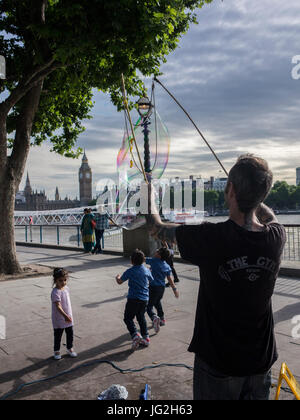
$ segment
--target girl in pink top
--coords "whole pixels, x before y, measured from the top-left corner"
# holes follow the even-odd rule
[[[61,360],[60,349],[62,336],[64,331],[66,332],[67,342],[67,353],[74,358],[78,355],[74,352],[73,345],[73,339],[74,335],[73,328],[73,317],[69,289],[67,286],[68,272],[62,268],[55,268],[53,274],[53,288],[51,296],[52,306],[52,320],[54,331],[54,360]]]

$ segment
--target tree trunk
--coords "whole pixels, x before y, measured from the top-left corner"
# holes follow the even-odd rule
[[[30,140],[34,118],[38,108],[43,81],[29,91],[24,98],[18,119],[13,149],[10,157],[3,154],[3,149],[7,146],[6,133],[6,122],[1,114],[0,117],[0,274],[10,274],[19,273],[23,270],[17,260],[14,231],[14,218],[15,196],[23,175],[30,147]],[[5,146],[4,143],[4,135],[5,137]]]
[[[1,225],[0,234],[0,274],[12,274],[21,272],[21,268],[17,260],[16,249],[14,235],[14,213],[15,193],[16,193],[13,180],[8,181],[6,176],[4,182],[1,182],[0,193],[0,227]]]

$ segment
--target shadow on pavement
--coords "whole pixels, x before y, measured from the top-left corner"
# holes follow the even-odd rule
[[[124,347],[123,343],[129,340],[129,335],[127,333],[117,338],[93,348],[80,353],[77,359],[72,359],[67,356],[62,358],[59,362],[55,361],[51,358],[44,360],[28,358],[32,363],[31,365],[18,371],[14,370],[0,374],[0,383],[4,384],[13,380],[14,383],[10,390],[8,389],[5,394],[13,392],[22,384],[26,382],[31,382],[30,379],[22,380],[25,375],[29,376],[40,371],[40,375],[34,375],[32,381],[51,377],[59,374],[63,371],[79,367],[75,372],[66,374],[57,378],[53,378],[46,382],[31,385],[22,389],[19,393],[8,398],[13,400],[25,398],[43,392],[48,391],[59,385],[66,384],[74,379],[88,374],[101,366],[101,363],[96,363],[91,366],[81,366],[90,362],[98,362],[106,360],[112,362],[120,362],[126,360],[132,354],[132,350],[128,348],[119,352],[104,356],[99,359],[96,358],[101,354],[112,349]],[[112,367],[112,373],[118,372]]]
[[[100,302],[96,302],[88,304],[82,305],[82,307],[92,309],[92,308],[96,308],[103,304],[108,303],[124,300],[127,298],[128,293],[125,294],[125,295],[109,299]]]
[[[294,316],[299,315],[300,315],[300,302],[298,302],[293,304],[287,305],[276,312],[274,314],[274,323],[277,324],[288,320],[291,321]]]

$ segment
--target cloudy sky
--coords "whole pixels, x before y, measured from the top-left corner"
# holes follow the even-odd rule
[[[292,58],[300,53],[299,41],[300,33],[300,0],[283,1],[279,0],[215,0],[198,12],[199,25],[194,25],[182,39],[179,47],[162,67],[163,75],[160,79],[185,107],[221,159],[225,167],[229,170],[239,155],[246,152],[256,153],[268,160],[276,180],[285,180],[290,184],[295,184],[296,167],[300,166],[300,81],[292,78]],[[204,178],[223,175],[218,164],[185,115],[158,84],[155,91],[157,108],[171,135],[171,151],[166,176],[179,176],[200,175]],[[116,158],[124,132],[124,117],[111,105],[107,96],[96,93],[93,119],[86,122],[86,131],[79,138],[78,145],[85,148],[93,172],[94,186],[99,179],[106,177],[116,177]],[[45,189],[48,196],[53,199],[56,185],[62,196],[78,197],[78,171],[81,161],[66,159],[49,152],[50,146],[46,144],[31,150],[27,165],[33,189]],[[151,85],[151,80],[146,80],[147,87]]]

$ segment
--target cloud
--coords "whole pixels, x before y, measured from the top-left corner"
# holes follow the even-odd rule
[[[300,166],[300,121],[299,117],[300,101],[299,91],[300,82],[292,79],[292,57],[300,53],[298,43],[300,32],[300,5],[298,0],[291,0],[287,3],[276,0],[251,0],[227,0],[223,2],[217,0],[201,9],[198,14],[199,24],[192,26],[189,32],[181,39],[179,48],[169,56],[167,63],[162,66],[163,75],[159,78],[185,107],[228,169],[233,165],[238,155],[245,152],[258,153],[269,161],[275,180],[282,178],[295,185],[295,168]],[[171,135],[171,153],[166,176],[200,174],[204,177],[221,175],[219,166],[185,115],[160,86],[155,86],[157,108]],[[116,176],[116,158],[123,137],[124,117],[111,104],[107,95],[96,93],[92,120],[86,121],[86,131],[80,137],[78,145],[85,148],[94,174],[94,179]],[[61,195],[78,196],[78,181],[77,177],[80,161],[69,160],[48,153],[50,147],[46,144],[40,149],[32,149],[27,166],[35,189],[45,188],[47,193],[54,195],[54,184],[62,191]],[[138,116],[132,111],[133,120]],[[152,84],[148,79],[147,86]]]

